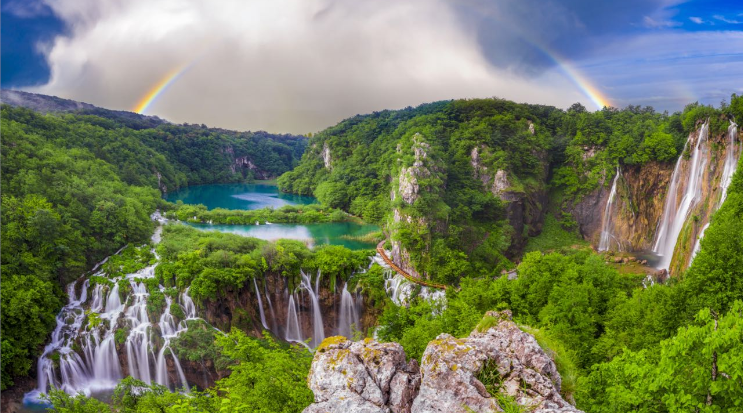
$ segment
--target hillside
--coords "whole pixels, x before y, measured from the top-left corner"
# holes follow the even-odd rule
[[[565,111],[553,107],[519,104],[498,99],[439,102],[406,109],[352,117],[313,136],[299,166],[279,179],[280,188],[287,192],[316,195],[321,201],[372,221],[383,223],[390,237],[394,262],[408,272],[440,282],[455,283],[464,275],[493,276],[517,263],[528,242],[548,244],[553,233],[566,233],[568,242],[579,243],[582,238],[598,246],[604,210],[616,170],[625,171],[622,195],[629,218],[640,222],[626,224],[622,240],[638,249],[649,247],[636,239],[652,237],[662,210],[667,181],[690,135],[695,134],[705,119],[711,119],[710,132],[724,152],[729,119],[743,116],[743,99],[733,96],[732,104],[720,110],[691,103],[682,113],[657,113],[651,108],[629,107],[622,110],[610,108],[591,113],[578,104]],[[540,239],[547,211],[551,232]],[[632,200],[630,191],[639,194]]]
[[[740,133],[734,120],[743,117],[743,98],[733,95],[730,103],[717,108],[690,103],[683,112],[668,114],[637,107],[589,112],[577,104],[567,110],[495,99],[446,101],[352,117],[311,137],[225,131],[196,125],[179,125],[35,96],[36,107],[58,108],[45,115],[23,107],[2,106],[2,377],[4,413],[47,392],[53,411],[139,412],[170,411],[323,411],[327,409],[410,412],[445,409],[615,412],[736,411],[741,399],[741,308],[743,301],[743,176]],[[162,194],[193,184],[241,182],[278,175],[281,190],[317,197],[319,203],[249,211],[167,203]],[[265,229],[289,224],[308,225],[379,223],[369,239],[411,277],[405,279],[372,248],[353,250],[340,245],[315,245],[305,239],[260,239],[239,235],[238,226]],[[663,229],[668,266],[659,270],[639,262]],[[443,290],[419,285],[417,277],[448,286]],[[213,221],[225,228],[210,232],[199,226]],[[107,397],[89,392],[105,386]]]

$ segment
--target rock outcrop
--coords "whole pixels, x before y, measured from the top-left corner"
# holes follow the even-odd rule
[[[412,206],[420,196],[422,191],[432,191],[442,189],[429,187],[421,188],[420,181],[438,172],[429,156],[430,146],[421,134],[416,133],[412,138],[410,147],[405,152],[400,144],[397,149],[399,155],[398,163],[402,164],[402,160],[406,153],[412,152],[414,158],[412,164],[406,166],[402,165],[398,176],[393,183],[393,188],[391,192],[391,199],[393,203],[399,197],[407,206]],[[410,254],[399,240],[392,236],[392,246],[391,255],[395,264],[413,276],[425,278],[425,274],[421,274],[415,268],[411,261]],[[425,228],[429,226],[425,217],[413,217],[400,208],[395,208],[393,212],[393,225],[397,227],[404,224]]]
[[[507,218],[513,230],[511,247],[508,252],[510,256],[518,256],[526,243],[528,236],[535,236],[541,233],[547,201],[546,182],[549,165],[545,152],[534,153],[535,157],[542,163],[541,174],[536,181],[536,185],[522,188],[515,188],[506,169],[493,169],[487,166],[482,158],[492,158],[491,149],[485,145],[478,145],[473,148],[470,154],[470,163],[474,170],[475,178],[482,182],[483,188],[504,201]],[[534,125],[530,123],[529,131],[533,134]]]
[[[370,339],[355,343],[336,337],[326,339],[316,353],[308,379],[309,385],[315,395],[315,403],[305,409],[305,413],[334,412],[388,412],[401,413],[448,412],[494,412],[504,410],[493,392],[508,396],[529,411],[539,413],[580,412],[560,396],[561,379],[554,362],[540,347],[533,336],[520,330],[511,320],[510,311],[487,313],[481,325],[488,328],[473,331],[469,337],[458,339],[444,333],[428,344],[419,369],[415,360],[405,363],[405,353],[398,343],[378,343]]]
[[[379,343],[370,339],[358,342],[352,342],[341,336],[328,338],[318,347],[308,379],[309,388],[315,393],[315,402],[304,410],[305,413],[318,413],[381,412],[404,413],[410,412],[411,405],[417,394],[420,383],[420,376],[418,366],[414,359],[407,364],[405,352],[398,343]]]

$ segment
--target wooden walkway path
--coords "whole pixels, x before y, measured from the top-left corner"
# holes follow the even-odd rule
[[[377,246],[376,250],[380,255],[385,262],[394,270],[399,274],[408,280],[414,283],[427,287],[441,289],[446,290],[447,286],[442,284],[433,283],[413,276],[408,273],[400,268],[387,256],[383,246],[386,241],[381,241]]]

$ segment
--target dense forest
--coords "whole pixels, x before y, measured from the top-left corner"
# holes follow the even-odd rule
[[[311,248],[296,240],[265,241],[216,232],[203,232],[181,225],[166,225],[156,250],[161,259],[151,283],[164,286],[163,294],[151,294],[148,304],[153,317],[163,311],[166,295],[187,289],[198,305],[216,308],[276,274],[286,278],[290,290],[297,290],[301,270],[320,273],[331,291],[341,284],[363,295],[377,326],[354,334],[402,344],[409,358],[420,359],[428,343],[442,333],[464,337],[480,323],[486,310],[510,309],[519,326],[553,354],[563,381],[562,395],[587,412],[737,411],[743,402],[743,315],[743,168],[737,169],[723,205],[714,215],[691,267],[663,283],[611,264],[581,240],[567,206],[606,182],[617,166],[671,163],[684,154],[686,138],[707,118],[711,133],[723,134],[730,119],[743,119],[743,98],[735,95],[719,108],[693,104],[674,115],[638,107],[590,112],[577,103],[567,110],[495,99],[446,101],[350,118],[310,138],[224,131],[199,126],[150,123],[95,112],[43,115],[21,108],[2,107],[2,389],[29,374],[65,300],[63,287],[121,248],[130,244],[104,268],[109,277],[138,270],[152,261],[148,243],[155,225],[149,217],[157,208],[182,221],[240,224],[256,222],[331,222],[354,219],[379,224],[388,238],[387,247],[406,251],[411,270],[450,287],[440,302],[415,295],[407,305],[396,305],[387,295],[382,267],[368,264],[373,251],[354,251],[338,246]],[[182,360],[212,360],[231,372],[210,388],[183,394],[127,377],[117,386],[110,403],[54,390],[48,397],[57,412],[139,412],[300,411],[314,400],[306,384],[312,355],[267,333],[254,337],[248,332],[262,329],[247,312],[233,312],[224,334],[205,325],[189,329],[172,344]],[[164,202],[161,194],[186,185],[253,180],[258,173],[278,177],[281,190],[316,197],[323,204],[251,211],[231,211]],[[505,276],[503,270],[514,269],[517,277]],[[87,324],[101,322],[87,314]],[[92,283],[111,283],[103,276]],[[522,228],[512,217],[520,213]]]
[[[69,113],[43,116],[25,108],[12,108],[5,105],[2,109],[2,264],[3,282],[2,305],[2,389],[13,384],[13,377],[27,375],[40,347],[55,324],[55,316],[63,302],[63,289],[66,284],[82,275],[95,264],[127,244],[139,244],[148,240],[154,227],[149,215],[162,205],[161,192],[192,184],[247,181],[254,179],[256,172],[273,177],[292,168],[307,143],[304,137],[223,131],[199,126],[173,125],[162,122],[146,123],[136,116],[133,120],[102,110],[104,117],[83,113]],[[234,161],[241,158],[252,162],[255,170]]]
[[[529,242],[551,244],[540,238],[546,203],[552,211],[546,222],[557,221],[566,232],[575,232],[575,223],[565,207],[600,185],[609,185],[617,165],[642,165],[649,162],[673,163],[682,152],[688,135],[702,120],[710,118],[710,133],[723,134],[731,118],[743,118],[743,98],[733,95],[730,103],[718,109],[697,104],[688,105],[684,111],[672,114],[655,112],[651,107],[606,108],[592,113],[577,103],[565,111],[547,106],[520,104],[498,99],[439,102],[396,111],[383,111],[351,118],[314,136],[298,167],[283,175],[278,182],[281,189],[288,192],[315,196],[326,205],[343,209],[368,221],[386,223],[393,241],[398,241],[409,256],[413,270],[437,281],[456,284],[463,276],[493,276],[514,265]],[[398,194],[405,186],[416,189],[414,200]],[[508,221],[515,214],[523,216],[518,222]],[[412,155],[423,152],[424,161]]]

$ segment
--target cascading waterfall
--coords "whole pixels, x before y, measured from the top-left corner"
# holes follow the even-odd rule
[[[271,298],[269,294],[268,293],[267,289],[264,288],[264,290],[269,307],[269,310],[271,315],[272,327],[272,331],[276,331],[277,327],[276,322],[276,317]]]
[[[287,312],[287,319],[285,331],[285,337],[286,341],[300,343],[304,344],[302,333],[299,323],[299,319],[297,313],[296,305],[294,300],[295,294],[290,294],[289,297]]]
[[[680,156],[674,169],[657,233],[653,251],[661,257],[657,267],[665,270],[669,268],[678,237],[690,212],[699,200],[701,193],[701,183],[707,161],[706,150],[707,152],[708,122],[705,122],[701,127],[689,164],[686,187],[680,202],[678,202],[678,191],[681,185],[682,175],[683,156]]]
[[[124,344],[129,375],[150,384],[154,381],[165,386],[169,385],[168,371],[166,359],[172,356],[179,387],[188,390],[188,383],[179,361],[170,345],[170,341],[188,329],[184,319],[177,326],[170,310],[174,303],[172,297],[166,296],[166,307],[157,324],[164,342],[159,351],[151,339],[155,333],[147,311],[148,286],[141,280],[154,277],[155,263],[135,273],[112,279],[110,286],[100,283],[92,287],[92,295],[88,297],[89,279],[75,281],[67,286],[68,303],[57,316],[57,325],[48,344],[38,361],[37,389],[25,394],[24,402],[32,404],[42,403],[41,395],[49,391],[52,386],[71,394],[83,393],[90,396],[92,392],[113,389],[124,376],[117,348],[116,332],[123,328],[130,329]],[[186,289],[179,297],[187,319],[197,319],[195,307]],[[127,282],[131,290],[122,304],[120,288]],[[92,275],[105,278],[105,274],[100,271]],[[76,285],[81,287],[80,297],[76,296]],[[158,286],[162,292],[166,289],[162,286]],[[87,317],[88,323],[83,325]],[[99,322],[92,322],[97,318]]]
[[[737,167],[740,154],[740,150],[738,140],[738,126],[735,122],[731,121],[728,129],[727,138],[727,148],[724,166],[720,182],[721,196],[719,203],[720,207],[725,200],[727,195],[727,191]]]
[[[269,328],[267,324],[265,315],[260,291],[259,291],[256,279],[254,276],[253,280],[255,291],[257,298],[259,310],[260,319],[264,329],[268,330]]]
[[[359,314],[354,298],[348,290],[348,283],[346,283],[341,293],[341,299],[339,312],[338,335],[341,335],[351,339],[353,338],[353,328],[360,329]]]
[[[307,292],[311,301],[312,307],[312,318],[313,334],[311,342],[311,346],[315,348],[325,339],[324,328],[321,311],[319,303],[319,285],[321,274],[318,272],[316,279],[314,289],[310,278],[304,271],[300,271],[301,279],[301,283],[300,285],[302,290]]]
[[[617,191],[617,183],[621,174],[619,167],[617,167],[616,173],[612,185],[607,203],[605,207],[602,224],[602,229],[598,251],[606,251],[610,248],[612,236],[611,229],[612,220],[611,215],[612,210]],[[621,244],[617,247],[621,250]]]
[[[701,247],[701,240],[703,237],[705,232],[709,226],[709,222],[703,226],[695,243],[692,254],[691,260],[693,261],[693,260],[699,251]]]

